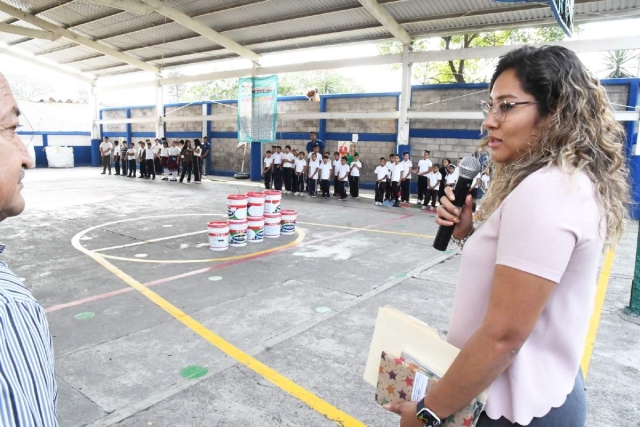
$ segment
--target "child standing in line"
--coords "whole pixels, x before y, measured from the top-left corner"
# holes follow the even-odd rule
[[[304,186],[305,182],[304,178],[307,165],[305,158],[305,151],[300,151],[294,165],[295,169],[293,180],[294,184],[294,196],[304,196]]]
[[[266,156],[263,161],[264,165],[263,172],[265,183],[265,189],[270,190],[272,181],[273,173],[273,161],[271,149],[266,151]]]
[[[428,198],[429,194],[428,190],[429,184],[428,185],[427,175],[432,172],[432,163],[430,159],[430,150],[424,150],[423,155],[423,159],[418,162],[418,169],[414,172],[418,174],[418,204],[422,203],[424,199]]]
[[[413,165],[410,159],[409,152],[404,152],[403,155],[404,160],[402,161],[402,165],[403,171],[401,177],[401,200],[404,202],[409,203],[410,199],[411,181],[411,176]]]
[[[118,139],[114,141],[113,154],[113,158],[115,169],[115,175],[118,176],[120,175],[120,168],[121,152]]]
[[[140,174],[138,178],[145,178],[146,174],[146,152],[145,145],[143,141],[139,141],[139,147],[137,155],[138,157],[138,161],[140,170]]]
[[[180,156],[181,151],[178,145],[178,142],[174,140],[168,154],[169,154],[168,161],[168,167],[171,173],[172,177],[171,182],[177,182],[178,168]]]
[[[359,160],[359,155],[360,154],[356,153],[352,162],[350,166],[350,175],[351,179],[350,190],[351,198],[357,200],[359,197],[359,183],[360,171],[362,167],[362,164]]]
[[[309,178],[308,184],[309,192],[310,196],[314,198],[317,197],[317,189],[318,175],[320,164],[315,149],[311,156],[309,163],[308,180]]]
[[[393,170],[395,166],[395,154],[391,153],[389,156],[389,160],[386,165],[388,171],[386,183],[385,196],[385,201],[390,201],[392,197],[391,198],[392,192],[392,183],[391,179]]]
[[[121,156],[120,156],[122,167],[122,171],[121,176],[125,176],[126,178],[127,174],[128,166],[129,162],[127,154],[128,150],[128,145],[126,140],[121,141]]]
[[[403,166],[399,163],[400,157],[399,155],[394,155],[394,164],[391,176],[392,192],[392,197],[394,201],[393,207],[401,207],[400,200],[399,201],[400,193],[400,184],[404,170]]]
[[[322,163],[320,166],[320,182],[322,194],[322,197],[329,199],[330,197],[330,184],[329,184],[333,171],[333,167],[329,161],[329,155],[323,155]]]
[[[145,151],[146,161],[146,179],[150,179],[152,174],[154,181],[156,177],[155,170],[155,165],[154,167],[155,159],[155,152],[150,141],[147,140],[147,147]]]
[[[478,192],[478,200],[482,199],[482,198],[487,191],[488,191],[490,182],[490,172],[489,168],[485,168],[481,176],[480,190]]]
[[[201,163],[202,151],[201,141],[198,139],[194,139],[194,148],[193,153],[194,159],[193,163],[194,177],[194,184],[201,184],[201,171],[200,167]]]
[[[168,141],[164,140],[160,151],[160,155],[161,163],[163,174],[164,177],[161,179],[164,181],[168,181],[168,164],[169,152]]]
[[[283,163],[283,155],[282,151],[281,146],[278,145],[275,152],[272,152],[273,164],[273,173],[274,189],[280,191],[282,190],[283,178],[283,169],[282,171]]]
[[[457,178],[456,168],[454,165],[450,164],[448,167],[448,172],[445,178],[445,185],[454,188],[457,180]]]
[[[386,164],[386,159],[383,157],[381,157],[379,166],[377,166],[374,172],[376,175],[375,200],[374,205],[381,206],[383,202],[385,191],[385,186],[388,176],[388,170]]]
[[[341,163],[338,172],[338,184],[339,201],[347,201],[347,196],[345,186],[349,176],[349,166],[347,163],[347,157],[343,156],[341,159]]]
[[[333,195],[335,196],[339,196],[339,195],[338,186],[339,188],[338,180],[339,170],[341,165],[341,161],[339,152],[334,152],[333,168],[334,184],[334,191]]]
[[[422,210],[434,210],[436,206],[436,202],[438,194],[440,183],[442,177],[439,171],[439,166],[440,165],[436,164],[431,167],[431,171],[426,175],[427,181],[427,188],[422,208]],[[431,200],[431,209],[428,205]]]
[[[185,140],[184,147],[181,152],[181,155],[184,156],[183,165],[181,175],[179,182],[183,183],[186,174],[187,177],[187,184],[190,184],[193,171],[193,148],[190,140]]]
[[[181,172],[184,168],[184,154],[183,152],[185,147],[185,143],[184,139],[179,141],[180,155],[178,167],[178,174],[180,175]]]
[[[136,176],[136,152],[135,145],[132,141],[129,145],[129,149],[127,150],[128,170],[129,168],[128,177],[133,178],[137,177]]]
[[[285,191],[283,192],[286,194],[292,194],[292,183],[294,167],[295,158],[291,151],[290,145],[285,145],[285,152],[282,157],[283,166],[283,175]]]

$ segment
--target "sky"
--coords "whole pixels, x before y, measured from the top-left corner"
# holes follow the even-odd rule
[[[286,53],[265,54],[260,62],[264,66],[322,60],[373,56],[378,54],[375,42],[310,49]],[[42,78],[44,74],[54,89],[53,98],[76,98],[79,90],[89,86],[72,78],[5,55],[0,54],[0,72],[7,74],[17,74]],[[370,67],[353,67],[336,70],[345,76],[352,78],[367,92],[399,91],[401,79],[400,70],[392,71],[389,66],[372,66]],[[607,22],[585,24],[581,25],[582,30],[580,34],[574,35],[573,39],[592,39],[604,37],[640,37],[640,19],[627,19]],[[155,88],[141,88],[136,90],[116,91],[101,96],[101,105],[135,105],[155,103]],[[180,72],[185,75],[191,75],[237,68],[249,68],[249,60],[238,59],[206,64],[197,64],[179,68]],[[602,76],[604,51],[579,55],[583,62],[597,75]],[[149,73],[136,73],[128,76],[119,76],[105,80],[105,84],[128,83],[152,78]],[[631,72],[636,72],[635,64]],[[487,70],[487,75],[491,75],[491,70]]]

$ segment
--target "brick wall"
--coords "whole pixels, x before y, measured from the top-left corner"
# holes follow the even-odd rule
[[[146,118],[150,117],[155,118],[156,116],[156,110],[154,106],[150,108],[132,109],[131,112],[131,118],[139,118],[143,117]],[[156,129],[156,125],[152,122],[153,123],[133,123],[131,126],[131,132],[151,132],[155,133]]]
[[[397,97],[393,96],[383,96],[379,97],[369,97],[359,98],[355,97],[343,98],[329,98],[326,102],[326,108],[328,112],[370,112],[397,111],[398,101]],[[364,133],[396,133],[397,120],[371,120],[339,119],[337,120],[327,120],[327,132]]]
[[[107,110],[102,112],[102,118],[106,120],[111,119],[122,119],[126,118],[126,109],[120,110]],[[126,132],[126,124],[107,124],[103,125],[103,132]]]
[[[212,140],[212,148],[211,152],[212,166],[214,170],[239,172],[241,167],[243,150],[242,146],[238,149],[237,144],[238,144],[237,139],[216,138]],[[250,151],[248,146],[245,161],[245,172],[250,172]]]
[[[203,110],[202,105],[189,105],[191,106],[179,107],[165,107],[165,113],[166,117],[195,116],[203,115]],[[188,122],[172,122],[166,123],[166,132],[195,132],[202,133],[202,121],[190,121]]]
[[[237,132],[237,119],[234,118],[229,120],[219,121],[211,121],[211,130],[214,132]],[[230,104],[212,104],[211,109],[211,115],[222,115],[237,114],[237,103]]]
[[[319,120],[294,120],[278,119],[276,130],[279,132],[303,132],[318,131],[319,125]],[[294,100],[290,101],[278,101],[278,113],[302,113],[319,112],[319,102],[314,102],[306,100]],[[284,147],[285,144],[280,144]]]

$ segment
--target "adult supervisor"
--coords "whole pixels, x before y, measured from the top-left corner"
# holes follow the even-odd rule
[[[321,140],[317,139],[317,134],[315,131],[311,131],[310,134],[310,139],[307,143],[306,146],[306,150],[307,154],[313,153],[313,149],[314,145],[318,144],[319,146],[319,152],[321,157],[324,153],[325,147],[325,143]]]
[[[0,425],[16,427],[44,427],[59,426],[56,418],[57,386],[54,371],[54,359],[52,341],[44,310],[5,263],[0,258]],[[25,203],[21,193],[24,170],[32,166],[32,160],[23,143],[16,133],[19,113],[17,105],[6,79],[0,73],[0,221],[12,216],[18,215],[23,211]],[[5,248],[0,245],[0,254]]]
[[[438,209],[437,224],[455,225],[454,236],[463,246],[459,276],[448,333],[448,341],[462,350],[440,383],[429,390],[423,401],[393,405],[390,409],[402,414],[402,427],[431,425],[450,416],[491,385],[489,398],[477,426],[583,427],[586,415],[586,402],[580,363],[594,302],[598,264],[604,248],[617,243],[623,230],[629,198],[628,178],[623,153],[624,130],[615,119],[605,91],[572,51],[557,46],[533,47],[527,46],[511,52],[500,59],[491,80],[489,102],[484,105],[486,136],[479,145],[489,148],[494,168],[494,178],[477,214],[478,224],[474,231],[471,196],[467,197],[461,213],[451,203],[452,192],[449,188]],[[420,409],[426,422],[420,421],[416,415]]]

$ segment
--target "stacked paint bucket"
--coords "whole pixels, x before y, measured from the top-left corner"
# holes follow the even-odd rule
[[[265,194],[261,192],[247,192],[248,202],[248,209],[247,213],[248,223],[247,240],[251,243],[256,243],[263,242],[264,238],[265,219],[264,218],[265,198]]]
[[[265,196],[264,214],[265,228],[264,236],[268,238],[279,238],[281,232],[280,228],[281,214],[281,191],[273,190],[267,190],[264,192]]]

